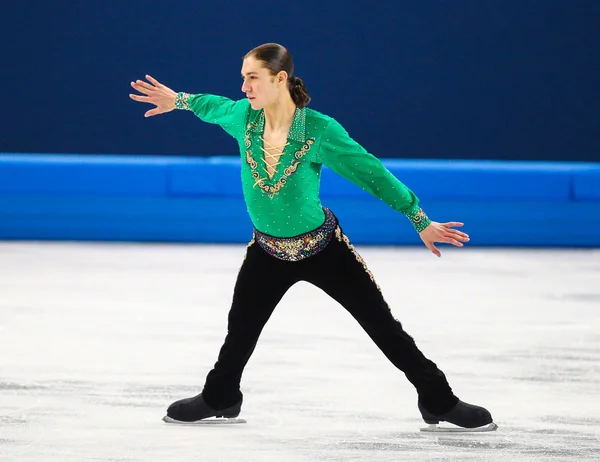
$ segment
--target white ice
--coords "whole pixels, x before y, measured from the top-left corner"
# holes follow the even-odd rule
[[[169,402],[198,393],[224,338],[233,286],[246,246],[0,242],[0,461],[232,461],[236,462],[403,461],[559,461],[600,460],[600,250],[444,249],[440,260],[424,248],[382,248],[358,246],[397,317],[423,350],[446,374],[458,397],[490,408],[499,429],[489,434],[427,435],[418,431],[423,424],[416,407],[416,393],[403,374],[394,368],[343,308],[312,286],[300,282],[289,291],[269,321],[243,378],[244,405],[242,415],[249,423],[217,427],[170,426],[161,421]]]

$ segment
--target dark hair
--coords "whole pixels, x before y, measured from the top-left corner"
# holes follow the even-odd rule
[[[248,52],[244,58],[252,56],[258,60],[263,62],[264,66],[272,75],[276,75],[281,71],[285,71],[288,75],[288,87],[292,99],[298,108],[302,108],[308,105],[311,99],[302,80],[294,75],[294,65],[292,57],[288,50],[281,45],[274,43],[268,43],[259,46]]]

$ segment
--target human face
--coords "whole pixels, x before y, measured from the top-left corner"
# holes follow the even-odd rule
[[[262,62],[251,56],[244,59],[241,74],[242,72],[243,84],[241,89],[246,95],[251,105],[252,109],[257,110],[261,109],[277,101],[280,89],[277,83],[278,77],[271,75],[267,69],[263,67]]]

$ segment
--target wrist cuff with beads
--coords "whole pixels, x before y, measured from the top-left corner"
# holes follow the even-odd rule
[[[405,212],[405,214],[418,233],[424,230],[431,222],[431,221],[427,216],[423,210],[420,207],[416,213]]]
[[[192,95],[188,93],[182,92],[178,92],[175,101],[175,108],[181,110],[191,110],[189,106],[189,102],[188,101],[189,99]]]

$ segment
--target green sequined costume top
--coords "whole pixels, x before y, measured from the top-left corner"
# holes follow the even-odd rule
[[[381,161],[367,151],[350,137],[344,128],[335,119],[308,108],[297,109],[288,137],[288,144],[284,149],[273,177],[268,175],[261,147],[265,121],[263,110],[253,111],[247,98],[235,101],[225,97],[206,94],[190,94],[181,92],[177,95],[176,104],[177,109],[189,110],[205,122],[219,125],[239,143],[242,162],[241,176],[245,201],[249,215],[255,228],[264,233],[280,238],[291,237],[313,230],[323,224],[325,217],[319,195],[321,169],[323,165],[385,202],[393,209],[406,215],[415,228],[419,232],[429,225],[430,220],[420,208],[418,197],[385,168]]]

